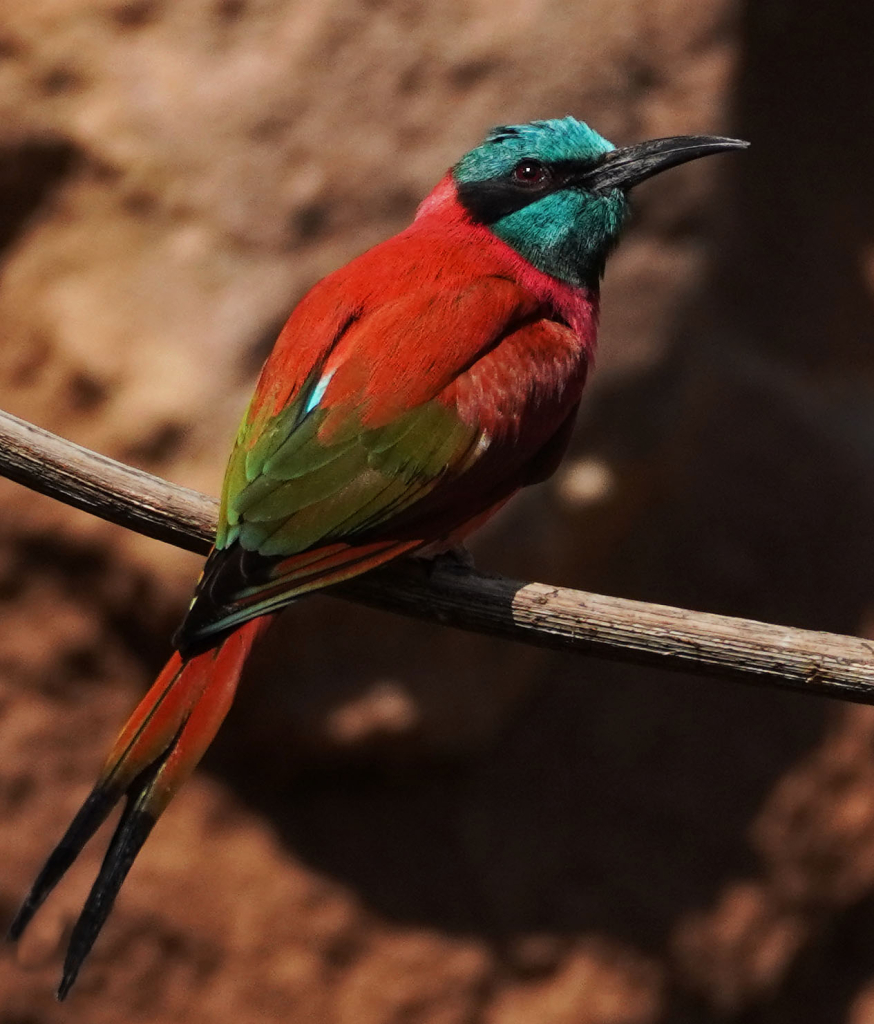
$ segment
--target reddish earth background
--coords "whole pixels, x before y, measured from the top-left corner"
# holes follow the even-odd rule
[[[874,7],[851,0],[588,0],[485,0],[431,3],[379,0],[7,0],[0,7],[0,406],[80,442],[192,486],[216,493],[228,447],[258,366],[292,302],[320,276],[402,225],[446,166],[493,124],[574,112],[620,143],[671,133],[730,131],[754,140],[749,154],[688,166],[640,189],[637,222],[607,273],[601,355],[570,460],[554,481],[516,501],[477,543],[480,564],[519,576],[828,630],[874,634],[874,194],[872,158]],[[62,944],[101,855],[98,843],[40,915],[22,947],[0,958],[0,1024],[287,1021],[332,1024],[869,1024],[874,1021],[874,717],[869,709],[548,654],[403,621],[324,598],[293,609],[261,655],[216,746],[148,843],[69,1002],[53,1003]],[[198,567],[196,559],[0,482],[0,912],[8,919],[48,848],[85,794],[111,737],[161,662]]]

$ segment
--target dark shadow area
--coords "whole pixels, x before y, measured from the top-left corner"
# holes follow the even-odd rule
[[[0,209],[0,255],[11,245],[73,167],[77,155],[75,147],[66,140],[50,137],[26,138],[16,145],[0,147],[0,194],[4,198]]]
[[[286,766],[251,733],[250,701],[275,722],[285,711],[262,680],[252,679],[241,691],[243,735],[230,728],[220,739],[208,765],[236,788],[247,804],[267,817],[296,857],[351,888],[366,905],[392,920],[483,937],[503,947],[526,933],[605,934],[656,953],[662,947],[678,915],[708,903],[726,879],[755,870],[746,839],[747,826],[777,778],[818,739],[824,715],[824,701],[542,651],[537,670],[538,686],[518,706],[491,747],[465,759],[430,759],[412,750],[376,751],[315,769],[294,755],[294,726],[288,731]],[[361,615],[372,625],[375,614],[351,607],[337,644],[353,643]],[[424,655],[420,645],[402,669],[409,674]],[[382,613],[383,636],[398,621]],[[363,630],[359,637],[367,664],[369,642]],[[301,636],[282,645],[294,651]]]
[[[736,129],[753,143],[733,192],[731,212],[726,214],[730,234],[715,273],[715,322],[728,322],[754,351],[778,357],[808,372],[823,386],[855,366],[870,386],[874,366],[874,324],[872,246],[874,238],[874,189],[872,185],[872,139],[866,128],[874,115],[874,79],[871,74],[871,41],[874,36],[874,7],[850,0],[822,6],[813,0],[753,0],[745,6],[743,60],[737,95]]]
[[[848,633],[870,625],[874,588],[874,403],[870,400],[874,370],[874,189],[870,172],[874,144],[865,128],[874,118],[874,81],[871,72],[874,7],[848,0],[826,6],[808,0],[748,2],[743,21],[743,53],[733,131],[752,142],[743,173],[733,180],[729,206],[723,212],[724,240],[715,263],[712,296],[696,311],[685,347],[691,369],[686,388],[693,414],[680,435],[691,454],[681,469],[688,495],[683,514],[664,517],[678,528],[670,549],[694,570],[678,590],[699,593],[703,559],[711,563],[719,609],[743,608],[772,620]],[[666,1019],[675,1024],[733,1020],[736,1024],[836,1024],[847,1021],[853,999],[874,974],[871,955],[874,931],[870,896],[849,909],[830,906],[827,892],[814,917],[813,938],[792,961],[788,973],[771,975],[772,996],[750,995],[746,1012],[721,1015],[705,1004],[690,1005],[678,997]],[[764,728],[757,741],[788,749],[780,732]],[[719,372],[729,367],[728,388],[719,386]],[[707,337],[707,347],[696,352],[695,334]],[[696,479],[707,484],[694,491],[689,485]],[[746,772],[740,765],[734,776],[739,782]],[[739,529],[725,526],[737,516]]]

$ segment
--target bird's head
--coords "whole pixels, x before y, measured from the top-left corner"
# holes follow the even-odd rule
[[[711,136],[681,136],[654,140],[618,149],[584,123],[568,117],[494,129],[481,145],[467,153],[451,170],[460,202],[474,221],[486,225],[493,233],[539,269],[573,285],[596,285],[628,212],[628,192],[634,185],[668,168],[702,156],[747,147],[744,141]]]

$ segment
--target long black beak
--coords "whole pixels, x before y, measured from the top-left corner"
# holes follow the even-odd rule
[[[713,136],[677,136],[648,141],[608,152],[597,166],[588,170],[581,178],[579,183],[589,190],[603,193],[616,189],[627,190],[648,178],[674,166],[705,156],[733,150],[749,148],[749,143],[742,140]]]

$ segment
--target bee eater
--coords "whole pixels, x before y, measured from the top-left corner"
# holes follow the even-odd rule
[[[711,136],[669,137],[617,149],[584,123],[568,117],[495,129],[448,172],[419,207],[412,225],[318,282],[294,308],[263,368],[227,465],[215,542],[174,642],[175,653],[121,731],[91,792],[42,869],[9,930],[14,941],[91,837],[122,798],[125,806],[93,886],[71,934],[57,998],[65,998],[110,911],[122,883],[162,811],[201,758],[230,707],[245,660],[280,610],[301,596],[356,576],[404,555],[433,553],[458,544],[522,487],[544,480],[556,469],[568,442],[596,341],[600,278],[628,214],[630,188],[665,169],[703,156],[746,147],[745,141]]]

